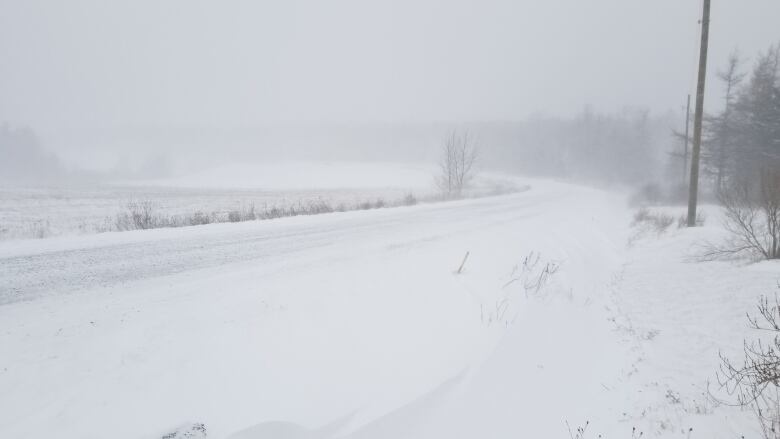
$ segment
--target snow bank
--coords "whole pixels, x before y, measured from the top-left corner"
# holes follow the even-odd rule
[[[588,437],[631,437],[634,426],[647,437],[699,437],[756,436],[751,414],[700,399],[715,371],[718,350],[738,353],[745,330],[744,313],[761,293],[771,293],[780,271],[776,264],[748,265],[730,262],[690,262],[695,243],[723,234],[712,214],[706,227],[631,238],[631,213],[619,197],[582,187],[532,180],[532,190],[513,195],[392,209],[138,233],[97,235],[91,240],[44,240],[34,246],[17,244],[0,253],[0,293],[13,298],[0,308],[0,438],[160,438],[173,432],[232,439],[318,438],[323,439],[568,437],[567,422],[573,430],[588,423]],[[522,282],[508,282],[532,250],[561,267],[540,291],[528,294]],[[467,251],[471,253],[462,274],[454,273]]]

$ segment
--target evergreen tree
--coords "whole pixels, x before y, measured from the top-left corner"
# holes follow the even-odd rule
[[[760,57],[755,66],[749,81],[742,90],[734,106],[735,139],[734,162],[735,178],[757,181],[762,169],[777,168],[780,163],[780,44],[773,47]]]
[[[724,92],[723,99],[724,107],[721,113],[707,118],[707,136],[704,146],[703,159],[706,171],[715,176],[717,190],[723,189],[725,181],[733,166],[733,152],[737,147],[737,141],[734,105],[740,85],[745,75],[739,72],[740,58],[738,52],[733,52],[729,57],[726,68],[718,73],[718,78],[723,84]]]

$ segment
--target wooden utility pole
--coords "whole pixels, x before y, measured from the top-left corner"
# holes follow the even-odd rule
[[[690,136],[689,132],[690,120],[690,111],[691,95],[688,93],[687,100],[686,112],[685,131],[684,148],[683,157],[683,164],[684,162],[682,177],[683,185],[687,182],[688,166],[689,142]]]
[[[701,43],[699,59],[698,78],[695,114],[694,127],[693,148],[691,162],[691,167],[688,205],[687,226],[693,228],[696,224],[696,216],[698,189],[700,155],[702,135],[702,127],[706,74],[711,0],[704,0],[702,20],[701,23]]]

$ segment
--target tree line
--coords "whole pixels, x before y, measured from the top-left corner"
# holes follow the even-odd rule
[[[776,44],[758,56],[750,72],[743,72],[743,62],[739,54],[735,52],[729,58],[724,68],[717,73],[721,84],[722,94],[720,111],[707,117],[702,161],[706,172],[716,192],[739,186],[749,185],[755,191],[760,185],[762,179],[769,179],[778,172],[780,161],[780,44]]]

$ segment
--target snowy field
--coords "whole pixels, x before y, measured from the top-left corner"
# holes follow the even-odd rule
[[[780,271],[776,263],[694,262],[698,243],[723,237],[716,208],[708,208],[705,227],[638,234],[624,196],[568,184],[527,179],[530,190],[514,194],[415,206],[240,223],[0,242],[0,438],[228,438],[232,439],[337,438],[571,438],[568,430],[587,425],[584,438],[669,437],[712,438],[760,437],[751,413],[715,403],[708,396],[707,383],[714,378],[720,352],[738,354],[747,331],[744,313],[752,309],[759,294],[773,294]]]
[[[399,200],[407,194],[406,190],[389,188],[361,189],[356,188],[311,190],[282,190],[174,187],[168,186],[130,186],[125,185],[112,185],[52,187],[12,187],[0,188],[0,239],[48,238],[54,236],[88,234],[112,231],[116,228],[116,216],[126,211],[128,203],[139,201],[152,201],[158,213],[168,215],[187,215],[196,212],[216,212],[224,214],[233,210],[241,210],[253,206],[257,209],[268,207],[285,207],[317,201],[324,201],[336,205],[340,203],[356,203],[378,199]]]
[[[360,163],[295,163],[267,165],[237,165],[223,166],[166,179],[123,181],[93,185],[77,184],[43,187],[0,186],[0,240],[21,239],[98,233],[117,230],[117,216],[126,212],[128,203],[150,201],[155,209],[155,213],[166,216],[186,216],[199,212],[226,217],[230,211],[243,211],[253,207],[258,211],[271,208],[283,209],[323,202],[333,207],[344,206],[348,208],[364,202],[375,203],[379,200],[387,204],[397,204],[410,194],[421,201],[437,194],[434,183],[435,167],[431,166]],[[512,190],[515,186],[510,177],[484,174],[477,182],[474,195]]]

